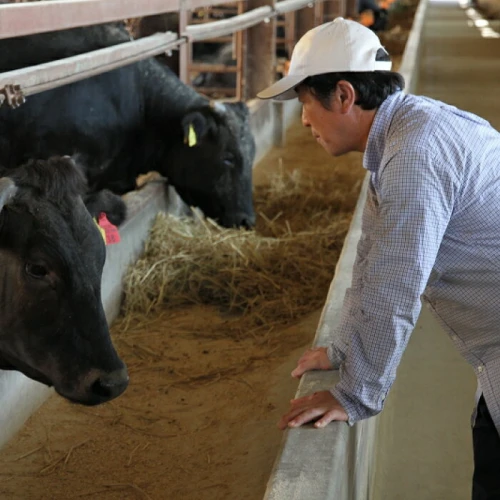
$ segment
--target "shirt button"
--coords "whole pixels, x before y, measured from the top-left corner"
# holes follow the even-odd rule
[[[477,369],[478,372],[481,373],[482,373],[483,369],[483,366],[479,366]]]

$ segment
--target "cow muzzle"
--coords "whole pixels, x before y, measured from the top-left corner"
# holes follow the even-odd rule
[[[92,370],[84,379],[82,383],[75,391],[59,390],[56,383],[55,388],[60,395],[73,402],[86,405],[96,405],[110,401],[123,393],[127,387],[129,382],[129,378],[126,366],[111,372],[106,372],[98,370]]]
[[[98,376],[95,381],[91,384],[90,389],[91,397],[98,399],[96,404],[114,399],[124,392],[128,385],[129,379],[127,370],[124,366],[124,368],[108,373],[104,373]]]
[[[252,229],[255,225],[256,219],[254,214],[242,212],[237,212],[231,219],[227,224],[229,227],[233,227],[247,229]]]

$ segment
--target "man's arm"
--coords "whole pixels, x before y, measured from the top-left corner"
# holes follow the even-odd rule
[[[380,412],[396,374],[396,370],[420,311],[420,297],[424,290],[435,262],[440,245],[451,216],[459,184],[453,166],[443,165],[435,161],[431,152],[421,149],[401,152],[390,160],[379,172],[379,204],[377,216],[372,228],[368,228],[372,242],[356,286],[351,289],[349,300],[343,313],[342,336],[349,339],[344,361],[342,365],[340,382],[330,392],[347,412],[349,424]]]
[[[376,220],[377,208],[376,195],[370,180],[367,192],[365,204],[362,217],[362,233],[357,245],[356,258],[353,266],[352,275],[351,287],[346,290],[339,326],[335,330],[335,335],[327,349],[327,354],[333,368],[338,369],[345,358],[349,342],[349,319],[352,309],[355,305],[356,290],[361,286],[362,279],[367,263],[367,258],[373,242],[372,230]]]
[[[321,391],[292,401],[290,410],[281,419],[278,425],[281,429],[299,426],[315,419],[315,427],[323,427],[333,420],[346,421],[350,424],[380,412],[395,377],[396,370],[421,308],[420,297],[426,286],[451,215],[460,184],[454,165],[444,165],[436,161],[432,153],[424,149],[411,151],[407,149],[395,156],[380,169],[378,182],[379,202],[371,227],[364,227],[365,239],[357,260],[358,265],[342,314],[341,328],[345,346],[340,367],[340,382],[330,391]]]

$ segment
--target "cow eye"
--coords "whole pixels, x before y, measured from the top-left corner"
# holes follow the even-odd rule
[[[233,156],[232,155],[228,155],[223,158],[223,162],[226,167],[234,167],[235,165],[235,160]]]
[[[30,277],[38,279],[42,279],[48,274],[48,270],[45,266],[41,264],[27,263],[25,267],[26,272]]]

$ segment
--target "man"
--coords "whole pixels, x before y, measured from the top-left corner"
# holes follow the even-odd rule
[[[368,27],[374,32],[385,30],[386,28],[388,17],[387,9],[383,8],[379,5],[378,0],[358,0],[358,14],[362,15],[362,14],[367,12],[371,12],[373,19],[370,24],[363,24]]]
[[[334,388],[292,401],[290,410],[280,421],[279,428],[296,427],[314,420],[316,427],[323,427],[333,420],[346,421],[351,425],[380,412],[395,377],[397,367],[421,309],[421,297],[447,331],[462,354],[474,367],[482,394],[478,402],[473,433],[475,466],[473,492],[474,500],[500,498],[500,238],[500,134],[481,118],[440,102],[403,93],[404,81],[400,75],[391,71],[390,59],[373,32],[357,23],[340,18],[307,32],[295,46],[288,75],[257,96],[281,100],[298,97],[303,105],[302,120],[325,150],[335,157],[354,150],[364,152],[363,165],[371,174],[351,288],[346,293],[339,327],[333,332],[331,345],[308,350],[302,357],[292,375],[298,377],[310,369],[340,369],[340,381]]]

